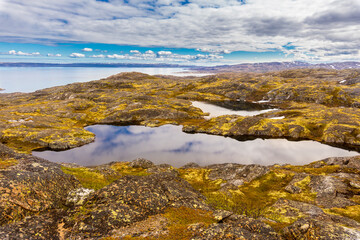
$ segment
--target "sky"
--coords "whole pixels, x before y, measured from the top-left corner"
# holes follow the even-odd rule
[[[205,65],[234,64],[248,62],[288,61],[329,62],[342,61],[360,61],[360,0],[335,1],[327,0],[60,0],[56,1],[40,0],[0,0],[0,62],[83,62],[168,63]]]

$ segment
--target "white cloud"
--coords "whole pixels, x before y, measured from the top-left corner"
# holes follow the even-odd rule
[[[96,58],[105,58],[106,56],[102,54],[98,54],[100,55],[93,55],[89,57]]]
[[[197,51],[206,52],[212,53],[225,54],[230,54],[232,51],[225,49],[216,49],[202,48],[198,48],[196,49]]]
[[[319,0],[249,0],[245,1],[229,0],[191,0],[187,5],[175,0],[142,1],[138,0],[104,2],[83,0],[67,0],[52,2],[45,0],[28,1],[14,0],[2,0],[0,11],[0,40],[9,38],[44,39],[52,41],[76,41],[105,43],[146,46],[159,46],[171,48],[190,48],[216,54],[226,54],[233,51],[256,51],[283,50],[289,52],[290,56],[321,59],[359,59],[360,40],[359,36],[360,28],[360,0],[335,1]],[[290,42],[295,46],[296,50],[282,47]],[[155,53],[144,53],[151,57]]]
[[[85,57],[85,55],[80,53],[73,53],[69,55],[69,57],[76,58],[81,58]]]
[[[50,57],[60,57],[63,55],[59,54],[54,54],[48,53],[47,56]]]
[[[106,58],[110,59],[131,60],[150,60],[160,62],[191,62],[212,61],[224,59],[222,55],[216,54],[199,54],[195,55],[185,54],[177,54],[170,51],[160,51],[156,53],[152,50],[148,50],[143,53],[137,50],[131,50],[129,54],[114,54],[104,55],[102,54],[89,56],[92,58]]]
[[[87,52],[92,52],[94,50],[91,48],[83,48],[82,51]]]
[[[11,50],[7,53],[10,55],[26,56],[39,56],[42,55],[38,52],[28,53],[20,51]]]
[[[157,54],[161,56],[167,56],[172,55],[172,52],[170,51],[159,51]]]

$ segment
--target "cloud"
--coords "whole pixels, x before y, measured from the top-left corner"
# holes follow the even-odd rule
[[[257,52],[272,51],[283,51],[290,56],[302,58],[327,60],[332,59],[359,59],[360,55],[356,52],[360,44],[360,40],[356,33],[360,32],[360,0],[335,1],[321,0],[249,0],[245,1],[231,0],[194,0],[190,1],[170,0],[145,1],[133,0],[122,1],[118,0],[107,1],[69,0],[51,2],[44,0],[31,1],[9,0],[2,0],[0,10],[0,40],[19,39],[25,39],[29,41],[71,42],[76,41],[118,44],[122,45],[155,46],[171,48],[181,48],[198,49],[202,52],[217,54],[225,54],[235,51],[253,51]],[[283,49],[288,42],[292,42],[296,49]],[[160,53],[145,53],[149,59]],[[340,54],[347,51],[354,54]],[[351,49],[345,45],[352,45]],[[134,55],[140,53],[130,52]]]
[[[85,55],[80,53],[73,53],[69,55],[69,57],[76,58],[81,58],[85,57]]]
[[[157,54],[160,56],[168,56],[172,55],[172,52],[170,51],[159,51]]]
[[[28,53],[20,51],[11,50],[7,53],[10,55],[26,56],[39,56],[42,55],[38,52]]]
[[[91,48],[83,48],[82,51],[87,52],[92,52],[94,50]]]
[[[105,58],[106,56],[102,54],[98,54],[100,55],[93,55],[89,57],[96,58]]]
[[[195,55],[185,54],[177,54],[170,51],[158,51],[156,54],[153,50],[148,50],[142,53],[138,50],[131,50],[129,54],[118,54],[104,55],[102,54],[89,56],[92,58],[106,58],[110,59],[133,60],[151,60],[159,62],[191,62],[212,61],[224,59],[222,55],[216,54],[199,54]]]
[[[198,51],[205,52],[213,53],[224,54],[230,54],[232,51],[225,49],[216,49],[200,48],[195,49]]]
[[[60,57],[63,55],[59,54],[54,54],[48,53],[47,56],[50,57]]]

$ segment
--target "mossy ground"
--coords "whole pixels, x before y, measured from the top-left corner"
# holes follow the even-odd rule
[[[111,237],[101,238],[104,240],[113,240],[124,239],[128,240],[132,239],[137,240],[144,239],[153,240],[157,239],[172,240],[185,240],[190,239],[196,233],[191,228],[191,224],[198,224],[202,227],[207,227],[211,224],[216,222],[212,212],[198,209],[194,209],[185,207],[181,207],[177,208],[167,208],[164,213],[159,215],[166,219],[166,224],[165,228],[166,234],[162,234],[156,237],[145,237],[127,236],[119,238],[115,237]]]
[[[37,148],[66,149],[84,145],[94,140],[94,135],[84,130],[85,126],[96,124],[139,124],[157,126],[168,123],[185,125],[190,131],[238,137],[244,136],[271,137],[283,137],[295,139],[308,139],[355,148],[360,146],[360,114],[358,98],[358,83],[347,85],[338,84],[341,80],[357,74],[354,70],[335,71],[323,70],[305,70],[291,72],[282,72],[269,74],[231,73],[198,78],[157,77],[138,73],[126,73],[115,75],[103,80],[71,84],[66,86],[50,88],[33,93],[0,96],[2,107],[0,111],[0,141],[19,151],[28,152]],[[271,100],[272,104],[281,109],[254,117],[221,117],[209,120],[203,120],[204,112],[190,104],[192,100],[205,101],[221,101],[238,99],[249,101]],[[286,116],[282,119],[271,118]]]
[[[348,170],[343,171],[339,165],[325,165],[321,167],[313,167],[313,164],[303,166],[293,166],[289,165],[281,166],[276,165],[272,167],[270,172],[250,182],[244,184],[235,189],[225,190],[221,189],[221,184],[227,182],[222,180],[212,181],[208,179],[210,169],[179,169],[181,177],[188,181],[194,188],[200,191],[203,195],[207,197],[207,202],[215,208],[220,209],[228,210],[238,214],[243,214],[255,218],[262,218],[275,229],[279,231],[305,215],[297,209],[289,207],[282,209],[277,207],[273,207],[274,203],[281,199],[286,199],[316,205],[315,200],[318,194],[310,189],[310,176],[322,175],[326,175],[338,172],[347,172]],[[351,218],[359,222],[359,205],[342,208],[334,208],[325,211],[330,214],[336,214]],[[307,173],[309,175],[293,184],[301,190],[297,193],[291,193],[285,190],[285,188],[297,173]],[[358,195],[355,195],[353,201],[356,201]],[[291,216],[286,215],[288,212],[292,212]]]
[[[13,159],[5,159],[7,160],[0,159],[0,169],[4,169],[6,168],[17,164],[17,160]]]
[[[108,185],[114,181],[124,176],[129,175],[144,176],[149,175],[144,168],[133,168],[128,166],[129,162],[119,162],[111,165],[110,169],[114,170],[115,172],[108,174],[99,170],[95,168],[81,167],[68,167],[62,166],[61,168],[64,173],[72,175],[79,180],[83,187],[96,190],[100,189]]]

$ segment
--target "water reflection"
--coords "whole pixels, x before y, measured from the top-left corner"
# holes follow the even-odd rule
[[[204,113],[209,113],[209,116],[206,116],[207,119],[220,116],[223,115],[231,115],[252,116],[258,115],[267,112],[276,110],[278,109],[272,108],[268,108],[271,106],[267,106],[259,104],[241,102],[231,101],[225,101],[217,103],[214,102],[210,103],[201,102],[197,101],[193,101],[192,104],[194,106],[201,109]],[[237,105],[235,104],[238,103]]]
[[[158,164],[163,163],[167,163],[177,167],[182,166],[189,162],[195,162],[203,166],[216,163],[231,163],[272,165],[276,163],[305,164],[328,157],[339,156],[353,156],[359,153],[352,151],[352,152],[311,141],[294,142],[283,139],[272,139],[266,140],[258,139],[250,141],[241,142],[233,139],[203,134],[187,134],[181,131],[181,126],[166,125],[161,127],[153,128],[141,126],[119,126],[97,125],[86,128],[90,131],[96,133],[96,141],[92,143],[79,148],[61,152],[46,151],[42,152],[33,152],[34,155],[48,159],[55,162],[60,162],[75,163],[86,166],[97,165],[107,163],[113,161],[130,161],[136,158],[141,157],[146,158]]]

